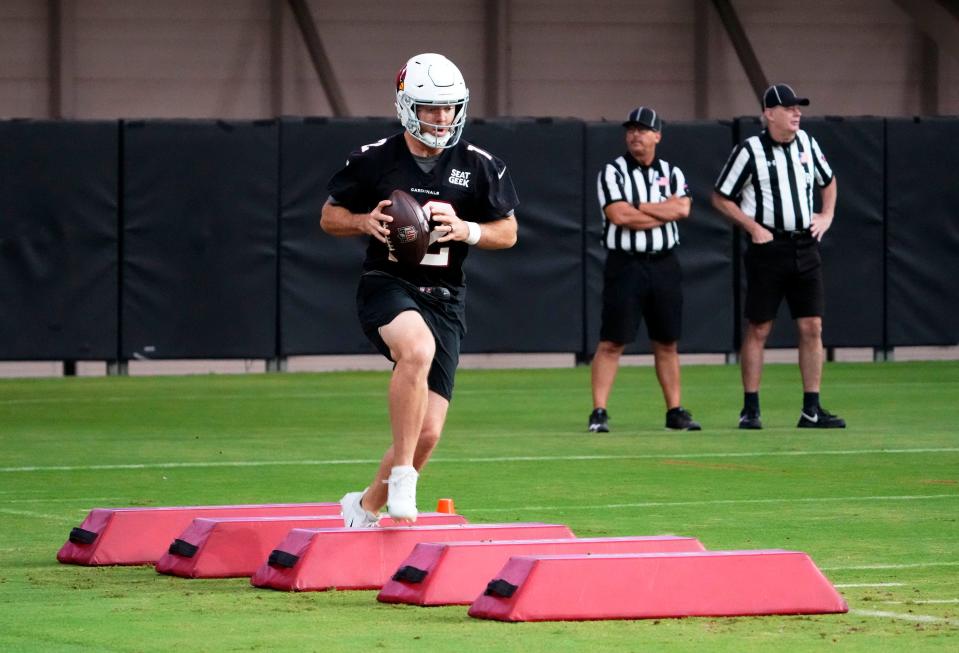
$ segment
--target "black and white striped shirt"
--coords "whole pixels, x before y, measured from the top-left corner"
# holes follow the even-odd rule
[[[605,208],[614,202],[625,201],[637,208],[642,203],[655,203],[664,201],[671,196],[687,196],[686,179],[681,169],[657,157],[648,167],[639,164],[631,155],[626,154],[605,165],[598,175],[597,183],[598,199],[603,215],[603,244],[607,249],[631,252],[657,252],[669,250],[679,244],[679,234],[676,222],[672,221],[658,227],[644,230],[634,230],[627,227],[615,225],[605,218]]]
[[[800,129],[791,143],[776,143],[765,130],[758,136],[750,137],[734,149],[715,184],[715,190],[721,195],[740,204],[741,211],[768,228],[783,231],[797,231],[810,229],[813,212],[813,192],[814,182],[822,188],[832,182],[833,173],[816,140],[804,131]]]

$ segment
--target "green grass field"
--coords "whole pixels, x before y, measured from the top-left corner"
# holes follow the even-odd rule
[[[373,591],[286,594],[252,588],[246,579],[192,580],[157,575],[151,567],[95,568],[59,565],[54,554],[91,507],[329,501],[366,484],[388,439],[384,372],[142,378],[0,380],[0,651],[521,651],[528,653],[564,651],[929,651],[959,650],[959,362],[827,365],[823,403],[851,424],[845,432],[796,430],[801,398],[796,365],[768,365],[763,381],[763,432],[742,432],[735,428],[741,396],[736,366],[692,366],[684,369],[684,401],[706,430],[682,435],[664,431],[660,393],[651,368],[623,368],[610,407],[613,433],[598,436],[584,433],[590,407],[588,369],[461,371],[444,439],[419,484],[420,509],[432,509],[439,497],[454,497],[458,511],[473,522],[546,521],[566,523],[580,536],[675,534],[697,536],[709,549],[784,548],[806,551],[847,599],[851,611],[845,615],[508,624],[470,619],[463,607],[423,608],[378,604]]]

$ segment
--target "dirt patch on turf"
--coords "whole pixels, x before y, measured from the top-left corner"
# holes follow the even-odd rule
[[[920,479],[919,484],[940,485],[959,485],[959,480],[945,479]]]

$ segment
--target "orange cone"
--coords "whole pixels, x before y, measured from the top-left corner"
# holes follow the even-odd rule
[[[436,511],[442,513],[451,514],[455,514],[454,502],[452,498],[439,498]]]

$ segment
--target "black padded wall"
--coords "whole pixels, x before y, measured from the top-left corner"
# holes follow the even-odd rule
[[[276,356],[276,333],[278,141],[276,121],[239,122],[211,121],[136,121],[123,124],[123,189],[122,350],[124,358],[266,358]]]
[[[823,322],[823,342],[828,347],[882,347],[884,247],[883,189],[885,185],[884,170],[884,124],[881,118],[845,118],[804,119],[802,127],[816,138],[834,172],[838,186],[838,199],[834,222],[821,243],[826,294],[826,311]],[[817,192],[816,210],[821,207]]]
[[[338,238],[323,233],[319,225],[320,211],[328,196],[327,185],[332,175],[344,165],[351,151],[399,131],[399,122],[385,119],[285,119],[281,125],[281,257],[280,312],[281,335],[280,350],[282,355],[376,353],[359,326],[355,304],[355,293],[362,267],[367,241],[366,237]]]
[[[959,340],[959,185],[955,179],[959,170],[959,119],[924,119],[919,120],[891,119],[887,122],[888,172],[890,183],[887,189],[888,249],[888,344],[892,346],[921,345],[955,345]]]
[[[710,198],[713,184],[729,152],[732,140],[731,125],[714,122],[665,124],[657,155],[683,170],[693,201],[690,217],[679,222],[680,244],[677,251],[683,270],[684,282],[683,336],[680,342],[680,351],[693,352],[728,351],[731,347],[734,323],[732,238],[730,225],[711,207]],[[585,194],[587,289],[585,318],[587,335],[586,352],[593,353],[598,343],[601,311],[602,275],[605,251],[600,242],[602,234],[602,215],[597,196],[596,178],[605,163],[626,152],[623,127],[618,123],[592,123],[587,125],[586,168],[584,176]],[[626,353],[649,352],[650,348],[645,323],[641,326],[637,342],[627,348]]]
[[[328,180],[354,148],[398,131],[393,119],[317,119],[269,121],[0,122],[0,275],[0,360],[111,360],[119,358],[268,358],[278,355],[372,353],[373,349],[359,330],[353,297],[366,246],[363,238],[334,238],[321,233],[318,220]],[[952,119],[809,118],[803,126],[818,139],[839,178],[837,218],[823,245],[827,300],[824,340],[827,346],[952,345],[959,339],[959,280],[951,273],[959,243],[959,187],[953,182],[959,121]],[[466,352],[593,352],[598,338],[603,253],[595,181],[600,165],[625,151],[621,124],[549,119],[471,121],[464,138],[506,160],[519,193],[519,244],[506,252],[473,251],[467,262],[470,331],[463,345]],[[685,297],[683,352],[734,351],[740,326],[734,277],[741,263],[735,252],[742,239],[710,205],[711,188],[732,146],[734,132],[743,137],[759,132],[758,119],[748,117],[732,123],[667,123],[658,154],[684,169],[694,200],[692,217],[680,224]],[[783,307],[769,345],[773,347],[795,346],[795,328]],[[644,328],[630,352],[649,351]]]
[[[117,357],[117,188],[118,128],[115,122],[0,121],[0,283],[0,360],[111,360]]]
[[[464,352],[561,352],[578,351],[582,342],[582,208],[583,122],[571,120],[511,120],[477,121],[467,128],[463,138],[506,161],[521,203],[516,211],[519,228],[517,244],[509,250],[486,251],[473,248],[466,262],[468,296],[467,311],[468,334],[463,343]]]

